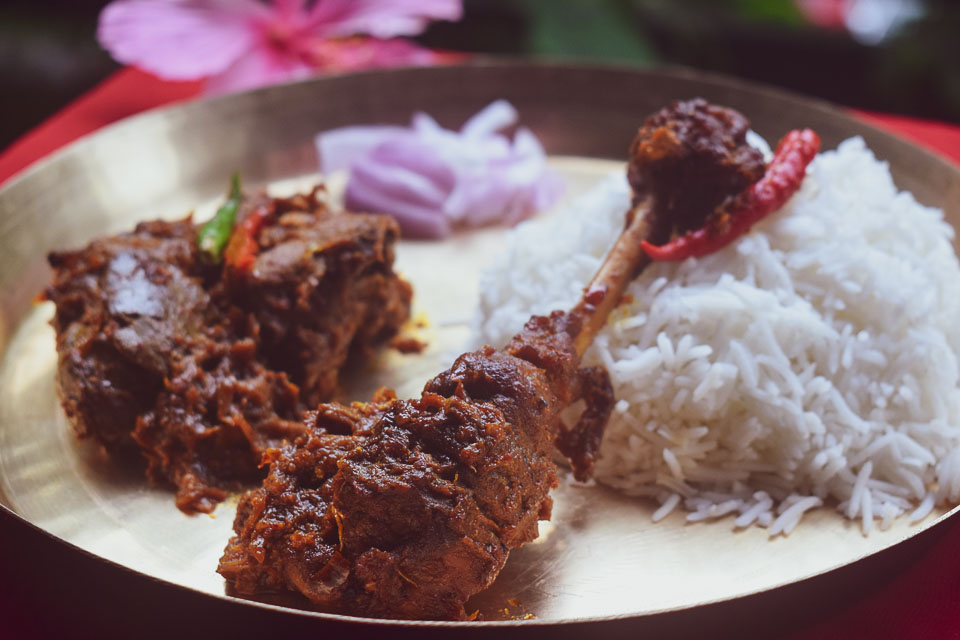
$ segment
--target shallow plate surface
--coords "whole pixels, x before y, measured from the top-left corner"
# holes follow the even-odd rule
[[[214,569],[230,532],[235,503],[228,500],[211,516],[186,517],[175,509],[170,492],[145,485],[137,470],[108,463],[94,446],[76,441],[56,400],[53,375],[56,362],[49,306],[30,303],[49,276],[43,257],[49,249],[79,245],[95,235],[128,229],[135,221],[153,217],[177,217],[196,207],[198,218],[209,212],[229,173],[238,167],[249,182],[285,192],[309,182],[316,165],[311,137],[322,129],[350,123],[405,122],[416,109],[427,110],[451,127],[495,98],[509,98],[552,153],[554,166],[569,179],[571,197],[611,170],[622,170],[622,156],[642,115],[673,99],[699,95],[744,110],[760,133],[772,139],[793,126],[817,128],[829,149],[850,135],[863,135],[879,157],[890,162],[899,187],[912,190],[922,203],[943,208],[955,227],[960,220],[960,173],[948,163],[820,104],[718,78],[685,72],[500,64],[486,64],[455,69],[421,69],[328,78],[168,109],[125,121],[74,145],[22,175],[0,192],[0,502],[15,514],[67,542],[141,573],[222,597],[225,585]],[[630,499],[604,488],[563,482],[556,495],[553,521],[542,524],[540,539],[514,553],[495,585],[470,603],[487,620],[521,620],[531,614],[540,623],[645,615],[720,601],[785,585],[855,561],[906,539],[954,512],[940,511],[914,527],[903,521],[867,537],[828,508],[809,515],[789,537],[772,539],[761,529],[733,532],[730,520],[688,525],[678,513],[655,525],[650,520],[655,504]],[[458,234],[443,243],[402,242],[398,250],[398,269],[415,284],[415,318],[427,321],[419,336],[431,345],[423,355],[387,354],[350,378],[346,399],[363,399],[381,383],[396,387],[401,396],[416,395],[425,380],[446,367],[464,344],[477,290],[477,275],[503,243],[503,229]],[[279,604],[303,607],[303,602],[283,599]]]

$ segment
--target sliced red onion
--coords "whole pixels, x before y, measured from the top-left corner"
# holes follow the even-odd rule
[[[426,113],[415,113],[409,128],[390,126],[358,126],[341,128],[322,133],[315,138],[323,173],[347,168],[351,170],[346,193],[346,206],[352,210],[391,214],[396,218],[405,236],[438,238],[448,235],[455,225],[473,227],[498,223],[513,224],[552,205],[563,191],[562,180],[547,168],[545,150],[531,131],[521,127],[512,140],[497,132],[516,123],[518,116],[514,106],[499,99],[469,119],[458,132],[442,128]]]

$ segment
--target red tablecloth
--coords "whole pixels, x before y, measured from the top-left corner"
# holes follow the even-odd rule
[[[865,588],[862,593],[846,598],[838,608],[811,610],[807,619],[785,631],[792,640],[810,640],[823,638],[922,639],[960,638],[960,519],[942,526],[944,532],[923,540],[906,568],[890,569],[878,583]],[[130,68],[119,72],[0,153],[0,183],[66,143],[119,119],[153,107],[192,98],[201,90],[201,83],[167,83]],[[960,164],[960,127],[896,116],[857,112],[859,117],[939,153]],[[35,602],[0,602],[0,612],[7,606],[33,606]],[[701,637],[713,637],[709,629],[704,629]],[[0,619],[0,637],[5,637],[3,623]]]

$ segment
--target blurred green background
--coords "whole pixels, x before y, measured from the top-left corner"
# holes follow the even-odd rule
[[[960,123],[960,3],[953,0],[464,0],[465,18],[457,23],[437,23],[418,39],[425,45],[454,50],[563,59],[603,61],[642,65],[677,64],[734,75],[824,98],[842,105]],[[0,3],[0,85],[3,89],[0,147],[5,146],[118,68],[95,41],[96,18],[105,0],[5,0]]]

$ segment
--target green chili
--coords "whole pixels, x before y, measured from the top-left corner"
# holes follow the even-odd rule
[[[235,172],[231,178],[230,190],[227,199],[212,218],[199,229],[197,237],[197,242],[202,258],[212,264],[218,264],[222,259],[224,249],[228,242],[236,222],[237,215],[242,198],[239,174]]]

